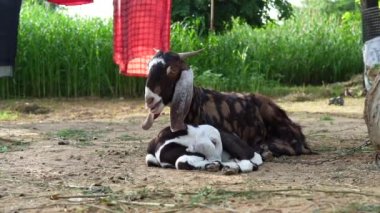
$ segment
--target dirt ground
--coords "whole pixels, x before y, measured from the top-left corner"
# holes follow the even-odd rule
[[[375,152],[371,146],[364,146],[352,153],[352,148],[364,144],[367,138],[366,127],[362,118],[364,99],[345,99],[345,106],[333,106],[327,104],[328,100],[319,100],[307,102],[290,102],[278,100],[279,104],[288,111],[292,119],[301,124],[310,145],[319,155],[295,157],[282,157],[263,164],[258,171],[246,174],[227,176],[219,172],[214,173],[201,171],[177,171],[172,169],[148,168],[145,164],[145,155],[147,143],[162,128],[168,124],[168,113],[157,120],[151,130],[145,132],[139,127],[146,114],[142,100],[97,99],[35,100],[0,101],[0,212],[178,212],[359,212],[380,212],[380,169],[374,163]],[[40,107],[47,107],[39,114],[14,113],[27,102],[33,103]]]

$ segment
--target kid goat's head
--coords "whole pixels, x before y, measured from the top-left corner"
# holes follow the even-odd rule
[[[160,114],[165,106],[170,105],[170,109],[171,131],[177,131],[182,129],[186,129],[186,125],[184,124],[184,120],[190,108],[193,92],[193,72],[183,60],[189,57],[198,54],[201,50],[183,53],[166,52],[158,51],[149,63],[148,66],[148,78],[146,82],[145,93],[145,105],[151,111],[141,127],[144,129],[148,129],[152,126],[153,122]]]

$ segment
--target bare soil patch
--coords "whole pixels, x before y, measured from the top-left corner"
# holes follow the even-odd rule
[[[272,162],[267,162],[256,172],[230,176],[225,176],[219,172],[213,173],[198,171],[178,171],[170,169],[148,168],[145,164],[145,155],[147,142],[169,123],[167,113],[156,121],[151,130],[145,132],[139,127],[146,114],[142,100],[90,99],[0,101],[0,111],[5,111],[12,116],[4,116],[0,122],[0,212],[121,212],[138,211],[169,212],[227,212],[231,211],[248,212],[380,212],[380,170],[374,163],[375,150],[370,146],[365,146],[351,154],[351,148],[361,146],[368,138],[363,116],[364,98],[346,99],[344,106],[328,105],[328,100],[297,102],[279,101],[280,105],[287,110],[292,118],[303,126],[307,139],[311,146],[319,155],[277,158]],[[49,110],[44,114],[27,114],[15,111],[15,106],[29,102]],[[323,159],[328,162],[319,164]]]

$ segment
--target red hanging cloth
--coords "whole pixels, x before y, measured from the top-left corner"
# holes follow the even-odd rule
[[[167,52],[170,48],[170,27],[171,5],[171,0],[114,0],[114,62],[119,65],[120,72],[125,75],[130,76],[147,77],[147,66],[148,62],[155,53],[154,49],[159,49]]]
[[[70,6],[79,5],[84,4],[93,3],[93,0],[47,0],[50,2],[56,4]]]

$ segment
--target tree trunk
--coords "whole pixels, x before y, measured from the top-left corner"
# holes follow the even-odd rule
[[[215,6],[215,1],[213,0],[211,0],[210,11],[210,31],[214,31],[214,22]]]
[[[378,6],[378,0],[361,0],[361,5],[363,9],[367,8],[376,7]]]
[[[364,48],[363,52],[365,68],[364,69],[364,73],[365,85],[367,92],[365,103],[364,117],[368,130],[370,140],[374,146],[379,156],[380,150],[380,12],[378,6],[378,0],[361,0],[362,9],[363,31],[363,36]]]
[[[370,140],[375,147],[375,148],[379,153],[380,151],[380,75],[378,75],[372,85],[371,89],[368,91],[365,102],[364,116],[367,126]]]

